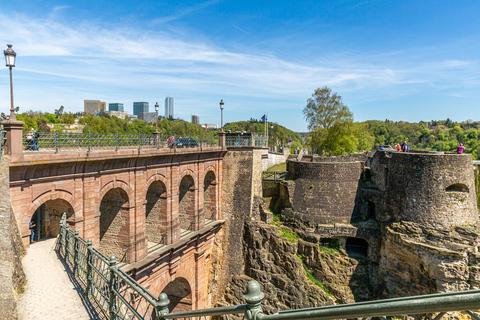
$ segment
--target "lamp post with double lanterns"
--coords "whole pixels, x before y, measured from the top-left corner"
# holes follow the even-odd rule
[[[15,63],[16,55],[15,51],[12,49],[12,45],[11,44],[7,44],[7,48],[4,52],[6,64],[7,67],[9,67],[10,73],[10,89],[11,103],[10,116],[10,120],[16,120],[14,105],[13,90],[13,88],[12,67],[15,67]]]

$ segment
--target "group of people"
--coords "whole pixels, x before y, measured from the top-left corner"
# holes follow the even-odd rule
[[[382,150],[395,150],[401,152],[408,152],[410,151],[408,143],[405,141],[401,144],[395,143],[393,147],[389,144],[386,147],[382,145],[380,145],[379,149]]]

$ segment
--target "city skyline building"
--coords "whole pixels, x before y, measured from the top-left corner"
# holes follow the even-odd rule
[[[149,111],[149,103],[147,102],[133,102],[133,115],[137,115],[137,116],[141,113],[148,113]]]
[[[200,123],[199,118],[200,117],[196,114],[192,114],[191,118],[192,116],[191,122],[197,124],[199,124]]]
[[[109,110],[110,111],[105,111],[104,113],[109,115],[110,116],[115,116],[121,119],[125,119],[125,118],[130,116],[128,112],[121,111]]]
[[[102,112],[106,111],[106,102],[103,102],[99,100],[84,100],[84,112],[85,114],[89,114],[96,115]]]
[[[124,112],[124,104],[122,103],[109,103],[109,105],[108,107],[109,111],[115,111]]]
[[[165,117],[168,118],[173,118],[174,116],[174,98],[169,96],[168,95],[165,99]]]
[[[142,120],[147,123],[155,123],[156,119],[156,112],[146,112],[144,113],[139,113],[138,115],[138,119]]]

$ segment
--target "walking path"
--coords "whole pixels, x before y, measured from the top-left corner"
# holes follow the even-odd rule
[[[20,295],[18,303],[18,312],[20,320],[65,319],[94,319],[97,317],[92,315],[90,310],[85,307],[81,294],[71,281],[67,270],[54,249],[56,241],[56,239],[49,239],[31,245],[27,250],[27,253],[22,262],[26,275],[27,281],[25,292]]]

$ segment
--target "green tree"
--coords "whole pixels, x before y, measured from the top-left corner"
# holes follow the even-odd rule
[[[331,89],[325,86],[321,88],[317,88],[312,95],[312,97],[307,100],[307,104],[303,111],[304,116],[308,124],[308,128],[312,134],[312,148],[316,149],[319,154],[326,154],[341,155],[356,151],[358,146],[358,139],[354,136],[353,119],[353,115],[348,108],[343,102],[341,96],[336,93],[332,93]]]

